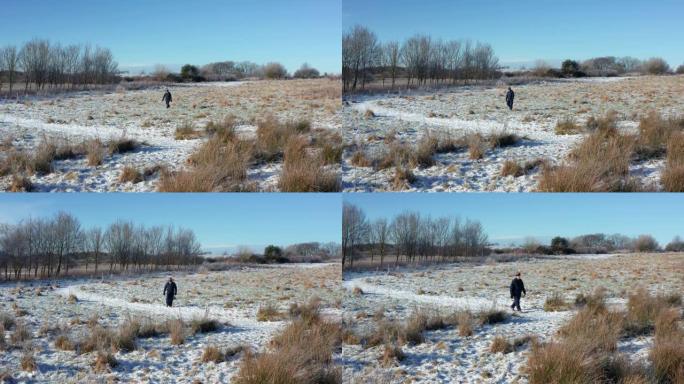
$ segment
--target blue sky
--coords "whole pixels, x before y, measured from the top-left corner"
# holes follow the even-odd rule
[[[375,31],[381,40],[400,40],[417,33],[429,34],[434,37],[478,40],[490,43],[503,63],[532,62],[537,59],[544,59],[552,63],[566,58],[583,59],[596,56],[632,56],[644,59],[654,56],[661,56],[673,66],[684,64],[684,37],[681,20],[684,15],[684,1],[678,0],[505,0],[432,0],[428,1],[408,0],[343,0],[343,30],[357,24],[365,25]]]
[[[341,0],[135,0],[2,0],[0,30],[0,46],[10,43],[19,44],[34,37],[49,38],[64,44],[89,42],[110,48],[122,67],[150,67],[158,63],[176,67],[186,63],[203,64],[214,61],[228,60],[257,62],[280,61],[292,72],[305,61],[323,72],[340,73],[341,53]]]
[[[652,234],[662,244],[666,244],[676,235],[684,236],[684,194],[651,193],[637,194],[589,194],[554,194],[532,193],[512,194],[490,193],[465,193],[415,194],[385,193],[381,194],[344,194],[344,201],[356,204],[364,210],[369,218],[390,217],[407,210],[415,211],[436,217],[448,215],[480,220],[492,240],[504,245],[522,240],[526,236],[533,236],[545,242],[555,235],[572,236],[590,233],[620,233],[631,236],[642,234]]]
[[[0,223],[14,223],[28,217],[42,217],[51,216],[61,210],[74,214],[84,226],[98,225],[104,226],[119,219],[129,220],[147,225],[172,225],[193,229],[204,247],[215,252],[224,248],[233,249],[240,244],[259,249],[267,244],[286,245],[299,242],[317,241],[322,242],[341,242],[341,197],[336,194],[270,194],[266,193],[244,194],[221,193],[217,194],[161,194],[113,193],[109,194],[87,193],[72,194],[3,194],[0,198]]]

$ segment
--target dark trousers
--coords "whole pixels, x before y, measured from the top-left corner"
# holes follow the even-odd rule
[[[513,108],[513,102],[511,101],[506,103],[508,104],[507,105],[511,111]]]
[[[166,101],[166,108],[170,108],[170,102],[168,101]]]
[[[516,309],[519,311],[521,311],[520,302],[520,296],[514,296],[513,298],[513,302],[511,306],[511,309]]]
[[[167,307],[172,307],[172,305],[174,298],[173,296],[168,296],[167,295],[166,300]]]

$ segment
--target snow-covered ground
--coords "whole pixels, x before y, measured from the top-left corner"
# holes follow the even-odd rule
[[[379,362],[383,352],[383,345],[365,349],[359,345],[344,344],[343,351],[345,366],[344,381],[352,383],[379,382],[399,383],[403,382],[422,383],[448,382],[461,383],[527,383],[524,371],[529,345],[510,353],[491,353],[489,349],[495,336],[502,336],[509,340],[534,335],[545,341],[553,337],[560,326],[573,316],[574,310],[547,312],[543,310],[545,299],[556,293],[560,294],[569,302],[573,302],[578,293],[588,294],[598,287],[606,288],[607,304],[618,309],[624,307],[628,292],[641,285],[655,292],[671,293],[684,291],[682,272],[684,268],[684,254],[664,255],[614,255],[610,257],[577,257],[553,259],[536,259],[524,261],[484,265],[458,264],[439,265],[414,269],[404,268],[382,272],[345,272],[343,277],[347,295],[344,302],[344,320],[357,334],[371,333],[376,326],[373,315],[381,311],[387,319],[405,321],[415,309],[447,315],[463,310],[475,312],[495,308],[510,312],[509,285],[514,273],[520,270],[527,289],[527,295],[521,302],[523,312],[513,314],[506,322],[474,328],[473,336],[463,338],[455,327],[425,332],[425,342],[417,345],[406,345],[401,348],[406,357],[395,366],[383,368]],[[651,337],[639,337],[619,342],[618,349],[636,360],[645,357],[652,343]],[[353,288],[360,288],[364,293],[354,295]]]
[[[44,138],[77,145],[88,139],[99,138],[102,142],[123,137],[135,139],[144,144],[140,149],[129,153],[107,156],[100,166],[89,166],[85,158],[54,161],[54,172],[47,175],[31,176],[30,180],[37,191],[154,191],[159,175],[152,176],[140,183],[120,182],[119,177],[125,165],[141,170],[160,165],[174,171],[185,166],[187,158],[204,139],[175,140],[175,129],[188,121],[199,131],[210,121],[221,121],[227,116],[235,116],[237,123],[237,132],[247,136],[254,135],[256,122],[271,115],[282,121],[308,119],[313,128],[340,130],[340,109],[339,84],[326,79],[314,80],[184,84],[168,86],[174,98],[169,110],[161,100],[165,87],[159,87],[129,91],[122,88],[114,92],[86,91],[47,97],[0,101],[0,160],[9,149],[26,150],[30,155]],[[255,166],[248,171],[248,177],[256,182],[259,189],[272,190],[276,187],[281,166],[278,162]],[[11,176],[0,177],[0,190],[7,189]]]
[[[199,273],[174,273],[179,292],[173,308],[167,308],[164,304],[162,290],[168,274],[163,273],[134,278],[105,277],[101,279],[77,280],[0,285],[0,312],[14,313],[13,304],[29,313],[17,318],[28,325],[39,371],[32,373],[23,372],[18,368],[23,348],[12,348],[0,355],[0,373],[7,372],[22,382],[90,382],[94,380],[111,380],[124,382],[189,383],[198,380],[205,383],[227,383],[237,371],[240,361],[239,355],[219,364],[200,362],[204,346],[213,345],[222,350],[231,347],[246,345],[257,351],[263,350],[276,332],[285,325],[286,321],[258,322],[255,314],[260,306],[273,303],[280,311],[287,311],[290,304],[307,302],[314,297],[321,298],[322,315],[334,319],[341,318],[340,304],[343,294],[341,289],[339,264],[318,264],[314,267],[303,264],[284,267],[238,267],[228,271]],[[117,352],[115,357],[120,364],[104,377],[94,374],[91,367],[94,357],[93,352],[79,355],[72,351],[61,351],[53,346],[55,335],[41,335],[39,328],[48,326],[64,328],[73,339],[88,331],[84,322],[93,316],[97,316],[100,325],[115,327],[127,318],[142,319],[148,318],[159,322],[169,319],[181,318],[186,321],[207,316],[227,325],[217,331],[188,337],[183,345],[170,345],[169,335],[137,340],[138,348],[131,352]],[[69,295],[75,295],[79,300],[75,303],[69,303]]]
[[[436,164],[424,169],[413,169],[416,179],[408,191],[530,191],[536,188],[539,170],[517,177],[499,175],[504,161],[513,160],[522,163],[544,158],[554,164],[564,161],[568,153],[582,138],[584,134],[556,135],[554,131],[557,121],[571,116],[581,125],[591,116],[601,116],[610,110],[618,111],[619,129],[630,132],[637,128],[639,117],[653,110],[669,115],[684,115],[684,76],[662,77],[650,77],[572,80],[534,83],[513,87],[516,93],[514,111],[509,111],[504,102],[506,87],[503,83],[496,87],[462,87],[436,91],[414,91],[403,94],[360,96],[349,97],[343,111],[343,121],[345,142],[363,150],[373,157],[387,150],[387,139],[393,136],[397,141],[414,145],[425,135],[457,138],[476,133],[484,135],[504,132],[516,134],[523,140],[512,147],[488,149],[483,159],[470,160],[467,151],[439,154],[435,155]],[[354,151],[346,151],[343,161],[343,178],[345,191],[379,191],[392,189],[393,169],[375,171],[372,167],[359,167],[350,163]],[[663,160],[658,159],[632,165],[631,173],[642,181],[644,185],[658,187]],[[365,117],[366,111],[372,111],[375,117]]]

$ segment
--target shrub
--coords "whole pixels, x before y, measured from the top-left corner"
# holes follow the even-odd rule
[[[662,75],[670,72],[671,69],[668,63],[662,58],[655,57],[651,58],[644,62],[642,66],[646,73],[653,75]]]
[[[143,175],[136,169],[130,166],[125,166],[121,172],[119,178],[119,182],[124,183],[130,182],[135,184],[143,181]]]

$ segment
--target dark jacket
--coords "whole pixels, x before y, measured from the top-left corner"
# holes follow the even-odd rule
[[[526,291],[524,285],[523,280],[519,278],[514,278],[511,283],[510,287],[510,291],[511,297],[520,297],[522,293],[526,294]]]
[[[506,95],[506,101],[507,105],[511,106],[513,103],[515,94],[512,89],[509,89]]]
[[[162,101],[167,102],[171,102],[172,100],[172,96],[170,92],[171,91],[166,91],[163,96]]]
[[[176,295],[177,291],[177,287],[175,283],[176,282],[167,282],[165,285],[163,294],[164,294],[168,297],[173,297]]]

